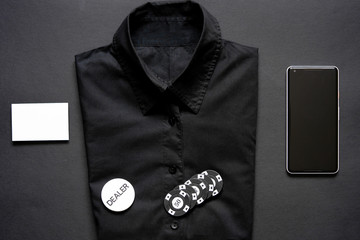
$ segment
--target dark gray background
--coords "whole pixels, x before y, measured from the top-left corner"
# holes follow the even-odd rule
[[[360,103],[359,99],[360,85],[360,2],[356,0],[348,1],[321,0],[291,1],[280,0],[232,1],[199,1],[219,20],[224,38],[247,45],[258,47],[260,56],[259,77],[259,103],[257,145],[254,240],[320,239],[335,240],[359,239],[360,219]],[[125,1],[105,0],[59,0],[55,1],[33,0],[20,1],[0,0],[0,150],[0,239],[8,240],[19,239],[58,239],[95,240],[95,228],[90,207],[84,142],[74,66],[74,55],[110,43],[117,28],[130,11],[145,1],[130,0]],[[285,70],[287,66],[296,64],[337,65],[340,70],[341,121],[340,126],[340,173],[334,177],[319,176],[291,177],[285,173]],[[70,141],[66,143],[19,143],[14,145],[11,141],[10,104],[22,102],[69,102],[70,112]]]

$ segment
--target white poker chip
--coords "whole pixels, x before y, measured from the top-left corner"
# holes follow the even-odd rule
[[[135,192],[134,188],[131,183],[124,179],[120,178],[116,178],[107,182],[103,187],[101,193],[101,198],[104,205],[110,210],[116,212],[121,212],[126,210],[133,204],[135,197]]]

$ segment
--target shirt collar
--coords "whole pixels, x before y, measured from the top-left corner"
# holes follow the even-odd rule
[[[221,34],[219,25],[216,19],[199,4],[191,1],[184,2],[149,2],[133,10],[122,23],[113,38],[112,51],[130,81],[132,87],[141,110],[144,115],[159,101],[170,95],[174,96],[191,110],[194,114],[198,113],[205,95],[209,81],[212,75],[217,62],[221,47]],[[164,14],[164,17],[172,17],[168,10],[173,8],[182,9],[181,13],[185,16],[191,16],[194,12],[193,10],[197,8],[202,15],[203,23],[201,35],[191,59],[187,67],[177,79],[169,86],[165,86],[152,75],[140,60],[136,52],[130,36],[130,23],[133,19],[143,17],[148,13],[155,11],[157,16]]]

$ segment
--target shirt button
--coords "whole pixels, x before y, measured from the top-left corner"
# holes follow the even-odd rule
[[[175,230],[178,229],[179,226],[177,222],[176,221],[171,224],[171,229]]]
[[[168,173],[175,174],[177,170],[176,166],[170,166],[168,170],[170,172]]]
[[[175,116],[170,116],[168,120],[169,124],[172,126],[176,123],[176,119],[177,120]]]

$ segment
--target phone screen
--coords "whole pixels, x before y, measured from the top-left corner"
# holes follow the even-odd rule
[[[338,171],[338,69],[335,67],[324,69],[314,69],[288,68],[287,112],[288,124],[287,131],[288,137],[287,148],[287,168],[290,173],[319,173],[323,172],[334,173]]]

